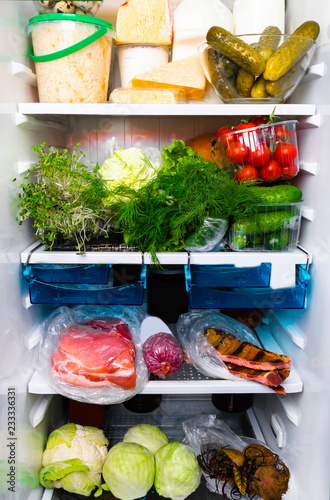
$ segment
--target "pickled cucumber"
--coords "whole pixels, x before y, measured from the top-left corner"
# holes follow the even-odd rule
[[[258,42],[255,48],[259,54],[263,57],[266,62],[275,51],[279,45],[281,32],[279,28],[275,26],[268,26],[263,32],[260,37]]]
[[[263,99],[269,97],[269,95],[266,89],[266,81],[261,74],[255,81],[255,82],[251,89],[251,97],[257,99]]]
[[[282,96],[284,100],[287,93],[296,85],[297,81],[297,76],[303,71],[308,68],[302,68],[302,62],[300,59],[296,64],[281,77],[275,81],[265,81],[265,88],[267,93],[272,97],[277,97]]]
[[[237,76],[236,85],[238,92],[242,98],[250,98],[251,96],[251,90],[254,84],[255,80],[255,76],[248,72],[242,68],[240,68]]]
[[[223,100],[230,100],[239,97],[235,86],[236,78],[239,68],[235,63],[223,56],[222,56],[215,50],[210,47],[206,48],[206,55],[208,64],[210,81]]]
[[[220,27],[214,26],[209,29],[207,33],[206,38],[208,44],[233,61],[248,72],[255,76],[259,76],[265,70],[265,61],[259,53],[249,45],[239,38],[234,36],[228,31]]]
[[[319,34],[320,28],[317,22],[313,21],[307,21],[297,28],[280,46],[267,61],[263,76],[266,80],[275,81],[279,79],[303,57],[313,45]]]

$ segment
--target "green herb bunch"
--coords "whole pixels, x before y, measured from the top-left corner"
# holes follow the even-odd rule
[[[111,206],[119,225],[124,228],[125,242],[151,254],[153,261],[157,262],[156,252],[169,251],[176,251],[184,248],[190,235],[200,228],[204,221],[205,217],[236,220],[249,215],[255,210],[254,206],[256,199],[246,185],[236,183],[225,170],[219,169],[215,162],[206,161],[190,148],[186,147],[183,141],[176,141],[168,148],[164,146],[162,157],[165,165],[152,180],[145,186],[137,190],[122,185],[115,189],[113,194],[121,197]]]
[[[46,147],[44,142],[41,145],[32,147],[38,157],[39,162],[32,168],[24,178],[21,187],[22,191],[19,195],[20,200],[19,205],[20,210],[18,220],[21,225],[26,219],[31,219],[36,236],[48,249],[52,249],[57,236],[61,235],[65,240],[74,240],[78,253],[83,253],[85,249],[85,244],[93,234],[103,233],[105,236],[111,220],[103,208],[102,199],[106,197],[108,193],[107,187],[97,176],[98,164],[91,170],[80,161],[85,156],[83,152],[77,153],[78,143],[71,154],[67,149],[61,150],[54,147]]]

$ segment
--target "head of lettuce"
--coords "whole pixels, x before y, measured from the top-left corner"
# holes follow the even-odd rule
[[[159,495],[172,500],[183,500],[196,490],[200,484],[201,472],[195,453],[192,447],[179,442],[171,442],[158,449],[155,455],[155,486],[156,490]]]
[[[97,487],[100,495],[102,491],[101,480],[102,469],[108,452],[107,446],[109,443],[102,430],[92,427],[69,423],[53,431],[49,436],[46,448],[43,454],[42,461],[42,468],[39,474],[39,480],[42,486],[46,488],[62,488],[67,491],[89,497],[94,489]]]
[[[133,147],[125,149],[116,150],[113,156],[106,160],[98,171],[101,178],[109,190],[109,195],[103,199],[104,206],[108,206],[118,199],[116,195],[114,195],[112,191],[123,185],[130,188],[138,189],[146,185],[152,179],[156,176],[161,167],[161,163],[157,161],[151,162],[142,150],[138,148]]]
[[[153,484],[155,471],[154,458],[152,454],[148,449],[137,443],[131,442],[119,442],[111,448],[109,452],[103,468],[103,477],[112,494],[117,498],[121,500],[131,500],[138,499],[145,496]]]

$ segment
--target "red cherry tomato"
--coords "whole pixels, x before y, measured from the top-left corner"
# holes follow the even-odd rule
[[[297,175],[298,171],[296,164],[294,164],[287,166],[283,166],[283,170],[282,174],[283,178],[288,179],[293,177]]]
[[[288,144],[283,143],[279,143],[276,148],[274,156],[275,160],[281,164],[283,166],[288,166],[295,162],[295,160],[297,157],[297,149],[295,145],[290,143]]]
[[[286,125],[278,125],[274,127],[274,134],[277,141],[287,142],[291,139],[291,135],[289,131],[285,126]]]
[[[280,164],[276,161],[275,160],[271,160],[268,164],[267,166],[260,168],[259,173],[261,178],[266,181],[274,181],[278,179],[282,176],[282,168]]]
[[[271,154],[270,150],[268,146],[264,144],[260,144],[256,149],[250,151],[248,158],[248,162],[252,164],[253,166],[258,167],[264,167],[269,163]]]
[[[268,117],[264,117],[260,115],[259,115],[252,118],[251,123],[252,123],[257,126],[264,124],[269,123],[269,119]]]
[[[249,148],[240,142],[238,141],[234,141],[229,144],[226,150],[227,157],[232,161],[241,164],[245,163],[248,157],[249,153]]]
[[[240,183],[257,180],[259,178],[259,174],[257,169],[254,166],[250,165],[246,165],[245,167],[238,171],[235,177],[238,182]]]
[[[236,127],[235,132],[236,141],[240,141],[243,144],[252,149],[255,149],[257,145],[259,142],[258,131],[253,123],[241,123]]]
[[[235,136],[233,132],[233,129],[225,126],[224,126],[220,128],[219,128],[216,134],[216,140],[222,144],[224,148],[228,147],[229,144],[235,140]]]
[[[248,131],[246,130],[252,129],[256,127],[256,125],[252,123],[241,123],[235,128],[236,136],[236,140],[238,140],[237,137],[240,137],[242,133],[243,132]]]

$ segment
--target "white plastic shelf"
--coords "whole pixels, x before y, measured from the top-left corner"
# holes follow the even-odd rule
[[[18,111],[20,114],[33,116],[44,115],[85,115],[128,116],[225,116],[229,115],[234,116],[247,115],[251,116],[258,115],[270,115],[274,109],[275,104],[228,104],[200,103],[155,105],[149,104],[84,103],[18,103]],[[276,115],[289,117],[302,116],[315,116],[316,108],[315,104],[276,104]]]
[[[257,382],[249,381],[244,379],[226,380],[213,379],[205,376],[198,371],[191,365],[187,363],[183,363],[178,371],[168,379],[162,380],[150,380],[146,386],[141,392],[141,394],[227,394],[229,393],[246,394],[275,393],[272,389]],[[37,394],[56,394],[55,390],[47,384],[45,380],[40,376],[38,372],[35,372],[30,381],[28,387],[30,393]],[[292,366],[289,376],[282,385],[287,394],[301,392],[303,388],[302,382],[294,368]],[[282,353],[280,348],[267,329],[258,331],[258,335],[264,348],[278,353]]]
[[[160,262],[163,265],[175,264],[180,265],[234,265],[237,267],[251,267],[258,266],[263,263],[270,263],[272,267],[271,274],[270,286],[274,289],[286,288],[295,286],[296,280],[296,265],[306,265],[311,263],[311,256],[299,248],[296,248],[290,251],[284,252],[199,252],[192,253],[182,252],[166,252],[157,254]],[[79,255],[75,252],[63,251],[46,251],[44,246],[37,247],[39,243],[33,243],[28,249],[21,253],[21,263],[26,264],[130,264],[152,263],[150,255],[139,252],[109,252],[105,251],[95,252],[87,252],[83,255]]]

